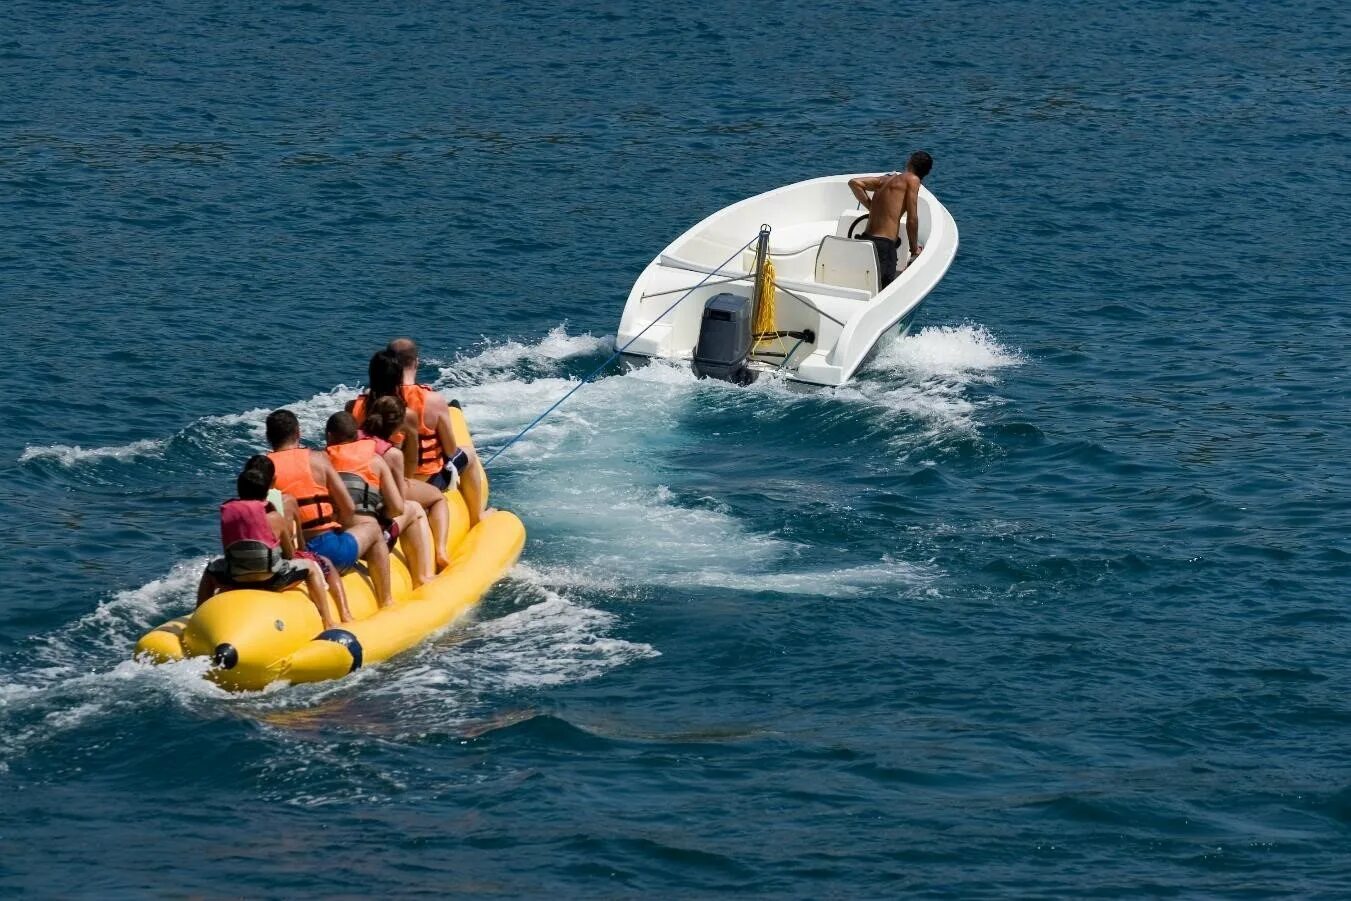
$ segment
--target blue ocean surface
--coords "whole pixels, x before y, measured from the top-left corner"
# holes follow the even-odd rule
[[[1351,12],[1334,2],[705,3],[86,2],[11,0],[0,21],[0,298],[8,355],[0,470],[0,894],[67,897],[359,895],[909,897],[1346,897],[1351,891],[1351,395],[1351,141]],[[337,682],[228,696],[193,663],[155,668],[129,659],[143,631],[190,608],[198,571],[216,546],[215,510],[274,407],[295,409],[309,435],[362,384],[368,354],[398,334],[422,343],[425,379],[462,402],[481,449],[496,449],[609,355],[624,297],[646,262],[689,225],[738,199],[808,177],[898,168],[919,147],[937,160],[927,183],[959,223],[962,249],[908,337],[888,341],[851,385],[803,391],[773,379],[742,390],[667,364],[610,368],[492,464],[493,502],[522,516],[530,536],[521,562],[470,617],[412,653]]]

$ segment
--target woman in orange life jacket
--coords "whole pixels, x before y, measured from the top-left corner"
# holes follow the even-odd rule
[[[382,398],[394,398],[405,412],[398,428],[382,436],[399,448],[403,455],[406,495],[421,505],[427,511],[436,552],[437,570],[449,565],[447,542],[450,516],[441,493],[446,486],[433,483],[428,474],[437,475],[446,467],[455,472],[454,464],[445,462],[439,439],[435,432],[425,435],[419,433],[420,413],[407,409],[400,385],[402,373],[394,354],[386,349],[373,354],[368,367],[370,389],[348,404],[347,408],[358,422],[364,425],[374,402]],[[468,455],[458,454],[454,461],[460,465],[468,464]],[[469,506],[471,523],[477,521],[476,507]]]
[[[306,582],[309,594],[327,629],[334,627],[325,602],[325,584],[320,565],[312,559],[292,559],[294,550],[283,515],[270,508],[266,500],[270,482],[260,469],[246,467],[236,479],[237,499],[224,502],[220,509],[220,527],[224,556],[211,561],[203,573],[198,589],[198,605],[222,590],[247,588],[280,591],[302,581]],[[344,622],[351,615],[343,608]]]
[[[382,441],[369,437],[359,436],[356,421],[349,412],[337,412],[326,423],[326,453],[347,488],[357,515],[374,518],[385,530],[392,551],[395,539],[401,539],[414,589],[434,578],[431,535],[425,513],[419,504],[405,501],[399,489],[397,478],[380,455]]]
[[[373,356],[370,362],[368,393],[358,398],[350,410],[359,421],[364,421],[367,403],[382,396],[398,396],[404,403],[407,411],[405,422],[408,431],[417,435],[417,445],[403,448],[406,456],[416,456],[414,480],[426,482],[438,490],[456,487],[465,500],[471,527],[483,517],[485,493],[480,468],[472,443],[465,447],[457,446],[451,424],[448,403],[431,387],[414,383],[417,364],[416,347],[407,339],[400,339]],[[408,353],[399,350],[405,345],[413,347]],[[404,362],[406,356],[412,363]]]
[[[419,352],[415,342],[407,337],[391,340],[385,349],[394,356],[401,370],[400,394],[408,407],[410,422],[417,426],[420,441],[438,443],[445,461],[441,471],[428,474],[428,481],[440,490],[456,486],[466,501],[472,528],[487,512],[484,473],[471,437],[464,446],[457,445],[450,419],[448,402],[430,386],[417,383]],[[420,473],[426,471],[420,464]]]
[[[379,453],[394,474],[403,497],[425,509],[432,536],[432,544],[436,552],[435,566],[438,571],[450,564],[447,551],[449,522],[449,512],[445,495],[426,482],[419,482],[412,477],[415,464],[413,456],[404,454],[400,446],[406,444],[411,447],[405,427],[405,408],[400,397],[384,396],[369,405],[365,419],[360,423],[362,434],[377,440]]]
[[[328,589],[336,608],[345,621],[350,620],[344,586],[339,572],[327,558],[306,549],[298,503],[295,498],[275,488],[276,472],[275,465],[266,454],[255,454],[244,463],[244,469],[258,469],[264,476],[269,486],[267,497],[269,515],[273,511],[281,514],[285,533],[282,538],[284,547],[289,539],[295,558],[312,560],[319,565],[325,577]]]
[[[351,497],[326,454],[300,446],[300,422],[290,410],[277,410],[268,415],[266,422],[267,439],[273,450],[268,455],[276,466],[276,487],[295,497],[300,509],[304,539],[309,549],[328,558],[340,572],[354,567],[358,558],[364,559],[375,596],[381,608],[392,604],[388,549],[378,523],[368,518],[356,516]]]

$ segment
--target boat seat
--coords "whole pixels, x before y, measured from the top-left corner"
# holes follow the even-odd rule
[[[868,211],[861,208],[846,210],[839,214],[835,235],[841,238],[848,238],[850,229],[859,218],[868,216]],[[908,242],[905,235],[906,214],[902,213],[899,222],[900,243],[898,250],[903,264],[908,254]],[[866,220],[854,230],[854,237],[861,237],[866,230]]]
[[[811,260],[817,250],[821,236],[831,233],[834,224],[831,220],[822,220],[777,227],[772,232],[768,250],[777,268],[799,270],[801,277],[809,277],[811,269]],[[741,266],[747,271],[754,271],[757,248],[753,245],[742,251]]]
[[[870,296],[877,295],[879,264],[874,243],[866,240],[853,240],[827,235],[822,240],[818,250],[815,267],[815,280],[821,284],[835,285],[863,290]]]
[[[850,229],[856,221],[863,217],[864,221],[855,231],[855,237],[861,235],[866,229],[866,218],[870,211],[863,209],[861,206],[843,211],[838,217],[835,236],[841,238],[848,238]]]

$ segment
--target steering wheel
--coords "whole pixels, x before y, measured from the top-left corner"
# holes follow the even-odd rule
[[[860,235],[856,235],[856,230],[860,225],[868,221],[870,214],[866,213],[853,220],[854,221],[847,230],[847,237],[851,239],[862,236]]]

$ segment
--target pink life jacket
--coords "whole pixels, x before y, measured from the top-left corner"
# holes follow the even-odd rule
[[[266,501],[233,499],[225,502],[220,507],[221,538],[230,577],[242,581],[260,581],[271,577],[283,564],[280,542],[266,519]]]

